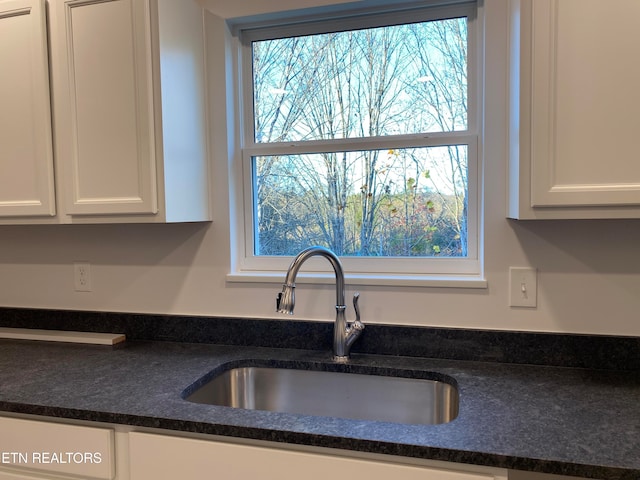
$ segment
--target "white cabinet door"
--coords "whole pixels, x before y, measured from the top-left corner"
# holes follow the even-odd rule
[[[112,429],[54,423],[24,419],[0,417],[0,480],[20,479],[21,471],[31,476],[36,472],[49,479],[48,474],[68,476],[90,480],[112,480],[115,476],[114,433]]]
[[[129,435],[131,480],[173,480],[177,478],[184,480],[218,479],[235,480],[257,479],[270,480],[326,480],[330,478],[344,478],[376,480],[387,480],[391,478],[398,480],[506,480],[504,474],[478,473],[410,465],[295,451],[290,451],[270,448],[173,437],[135,432]]]
[[[57,176],[61,223],[189,222],[210,220],[206,118],[206,97],[203,10],[196,0],[49,0],[51,16],[52,73]]]
[[[151,52],[150,17],[147,1],[136,0],[52,0],[52,41],[54,57],[53,70],[57,162],[62,189],[65,213],[72,215],[103,214],[156,214],[157,208]]]
[[[51,216],[55,214],[53,162],[45,6],[43,0],[0,0],[0,217],[14,217]]]
[[[512,102],[519,104],[512,111],[512,126],[519,126],[519,135],[512,137],[511,216],[518,218],[631,218],[640,216],[640,148],[637,140],[638,118],[640,111],[640,64],[633,59],[640,57],[640,33],[635,22],[640,14],[640,3],[636,0],[619,0],[613,3],[595,0],[520,0],[512,2]]]

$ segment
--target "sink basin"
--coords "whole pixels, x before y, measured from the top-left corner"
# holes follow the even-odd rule
[[[459,395],[453,379],[433,373],[431,378],[412,378],[384,375],[379,375],[257,366],[241,366],[225,370],[185,396],[186,401],[238,408],[321,416],[412,424],[436,424],[445,423],[455,419],[458,413]]]

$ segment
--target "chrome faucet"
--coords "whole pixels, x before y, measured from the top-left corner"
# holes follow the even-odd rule
[[[357,319],[349,325],[346,320],[345,313],[344,271],[341,263],[337,256],[329,249],[319,246],[313,246],[302,251],[295,257],[288,270],[282,292],[277,295],[277,312],[293,314],[295,303],[295,280],[299,270],[304,262],[312,256],[322,256],[330,262],[334,270],[336,278],[336,317],[334,327],[333,349],[334,353],[334,361],[345,362],[349,360],[349,352],[352,345],[359,336],[364,328],[364,324],[360,321],[360,314],[358,305],[359,293],[354,294],[353,303]]]

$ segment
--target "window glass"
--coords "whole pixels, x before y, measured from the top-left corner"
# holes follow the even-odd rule
[[[467,130],[467,18],[450,19],[350,31],[252,42],[253,74],[253,90],[255,142],[260,143],[370,137]]]
[[[360,256],[466,256],[467,248],[466,202],[467,190],[467,146],[450,146],[320,153],[297,155],[260,156],[254,159],[255,255],[294,255],[311,244],[326,246],[339,255]]]

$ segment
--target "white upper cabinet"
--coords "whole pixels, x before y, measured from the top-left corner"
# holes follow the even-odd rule
[[[203,11],[194,0],[49,0],[49,21],[51,78],[56,184],[57,214],[56,221],[60,223],[121,223],[210,221],[209,207]],[[33,223],[19,218],[0,221],[4,223]]]
[[[158,213],[156,179],[156,159],[150,25],[149,3],[137,0],[85,1],[53,1],[51,33],[55,47],[52,71],[55,103],[56,153],[60,172],[65,213],[74,216],[98,214],[154,214]]]
[[[64,206],[65,222],[166,222],[210,220],[208,191],[203,12],[194,0],[51,0],[52,69],[54,100],[54,124],[56,128],[56,160],[60,175],[60,203]]]
[[[54,182],[50,103],[45,4],[43,0],[0,0],[0,217],[52,217],[55,213]]]
[[[637,20],[640,16],[640,2],[636,0],[512,0],[511,4],[510,187],[509,217],[522,219],[583,218],[640,218],[640,150],[637,143],[640,109],[640,43],[640,31],[637,27]]]

